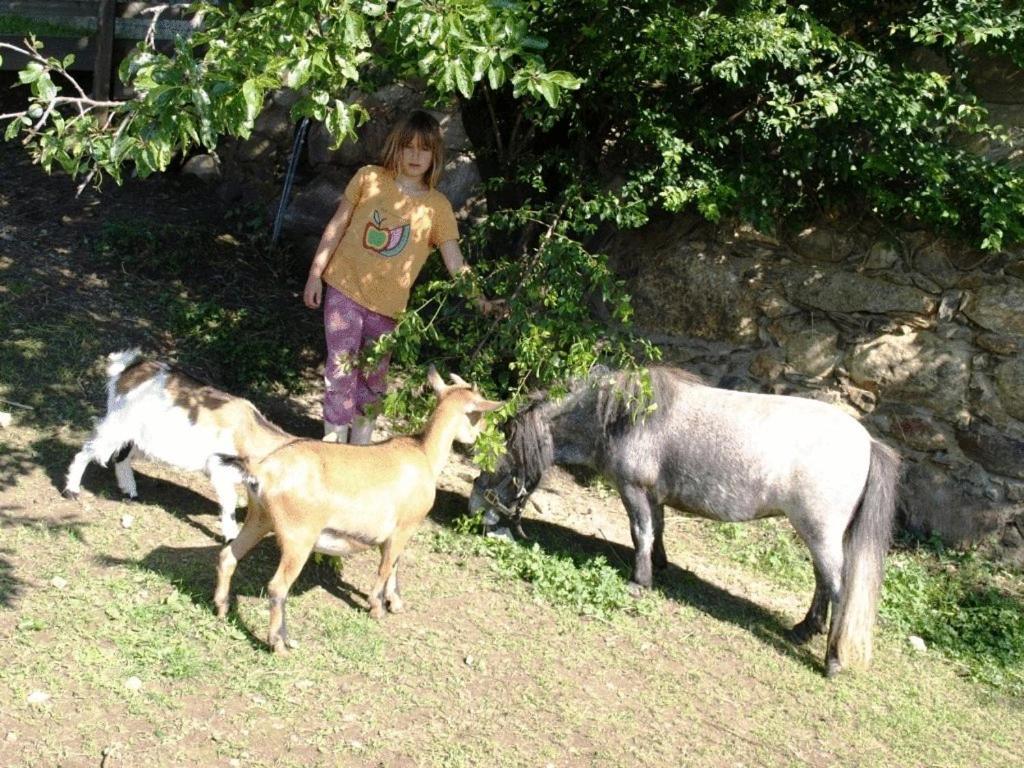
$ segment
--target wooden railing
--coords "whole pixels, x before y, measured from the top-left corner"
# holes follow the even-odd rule
[[[130,45],[151,35],[158,44],[166,44],[178,37],[190,35],[194,28],[190,19],[182,17],[190,3],[168,0],[147,3],[147,7],[166,6],[166,10],[154,23],[152,14],[127,18],[122,15],[130,5],[122,0],[0,0],[0,18],[20,17],[30,29],[35,22],[43,33],[35,35],[44,43],[43,54],[60,58],[73,53],[76,60],[70,69],[93,72],[93,97],[105,100],[111,97],[114,72],[120,57],[126,53],[125,41]],[[25,58],[7,51],[3,57],[3,69],[22,69],[27,62]],[[0,31],[0,38],[19,44],[26,35],[5,35]],[[138,11],[138,2],[130,4],[134,11]],[[57,33],[50,31],[55,27],[65,30]]]

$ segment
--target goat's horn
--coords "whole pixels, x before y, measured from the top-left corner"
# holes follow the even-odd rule
[[[449,377],[453,383],[459,386],[471,387],[471,385],[463,379],[457,374],[453,373],[449,373]]]

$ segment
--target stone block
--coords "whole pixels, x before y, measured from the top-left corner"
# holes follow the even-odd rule
[[[922,315],[933,315],[937,306],[937,300],[925,292],[910,286],[896,285],[886,280],[824,267],[801,272],[797,271],[793,282],[788,288],[788,295],[791,301],[804,306],[830,312],[849,313],[904,313]]]
[[[851,379],[858,385],[878,392],[881,398],[922,404],[946,415],[954,414],[964,405],[970,380],[971,349],[967,344],[954,340],[946,340],[931,332],[917,331],[900,335],[886,334],[871,341],[856,345],[847,355],[847,368]]]

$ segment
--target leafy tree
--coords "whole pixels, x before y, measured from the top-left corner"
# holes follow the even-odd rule
[[[467,243],[493,294],[513,297],[507,322],[481,323],[466,312],[449,282],[425,279],[392,342],[400,360],[450,357],[466,375],[513,394],[580,372],[601,355],[618,363],[653,353],[616,331],[628,327],[630,303],[599,252],[611,231],[643,225],[655,210],[694,209],[710,220],[738,216],[766,229],[825,213],[857,212],[892,222],[912,220],[955,234],[982,248],[999,249],[1024,238],[1024,186],[1020,169],[969,152],[968,139],[1005,139],[972,90],[972,66],[996,56],[1016,68],[1024,66],[1021,8],[995,0],[933,0],[923,3],[730,1],[616,0],[457,0],[376,2],[353,0],[260,1],[203,7],[203,27],[166,57],[144,44],[120,69],[135,94],[129,101],[95,104],[79,92],[63,95],[67,63],[48,59],[40,49],[20,78],[31,90],[26,112],[8,116],[7,137],[22,136],[41,163],[88,179],[120,178],[126,165],[142,175],[166,168],[175,154],[200,146],[212,149],[224,135],[247,137],[269,90],[285,86],[302,94],[292,113],[324,121],[340,142],[352,136],[367,114],[343,98],[352,89],[372,90],[388,82],[416,79],[434,103],[458,103],[486,181],[489,217]]]

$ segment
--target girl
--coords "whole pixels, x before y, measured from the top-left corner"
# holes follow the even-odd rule
[[[374,423],[368,408],[384,395],[389,360],[385,357],[371,372],[360,369],[359,353],[395,327],[397,318],[406,307],[412,286],[431,250],[438,248],[448,272],[454,277],[470,270],[459,249],[457,226],[449,200],[435,188],[442,172],[444,148],[437,119],[417,109],[395,127],[386,140],[381,164],[362,167],[348,184],[340,204],[325,229],[311,265],[303,296],[305,306],[315,309],[323,303],[327,354],[325,369],[324,422],[325,440],[361,444],[369,443]],[[485,315],[501,308],[500,304],[479,296],[474,300]]]

